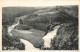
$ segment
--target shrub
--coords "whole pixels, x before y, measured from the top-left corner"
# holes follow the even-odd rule
[[[23,24],[19,24],[19,25],[15,27],[15,29],[22,30],[27,30],[31,29],[31,27],[27,25]]]

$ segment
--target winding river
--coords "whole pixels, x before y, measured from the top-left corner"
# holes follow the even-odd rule
[[[42,33],[40,31],[35,35],[38,37],[39,37],[41,38],[37,38],[34,36],[33,36],[35,32],[33,31],[35,30],[29,30],[31,31],[25,30],[19,30],[15,29],[14,30],[15,26],[19,25],[19,21],[17,21],[17,23],[12,25],[8,27],[8,32],[9,36],[14,36],[19,37],[21,42],[25,45],[25,50],[40,50],[37,48],[35,48],[33,44],[36,44],[34,45],[38,44],[37,45],[40,44],[42,43],[35,43],[38,42],[40,40],[42,40],[40,39],[44,36],[41,36],[41,37],[38,35],[37,34]],[[35,31],[37,31],[36,29]],[[44,32],[43,33],[44,35]],[[31,38],[32,38],[32,39],[31,40]],[[36,42],[33,42],[34,41]]]
[[[25,45],[25,50],[38,50],[40,49],[34,47],[39,47],[39,44],[40,46],[43,42],[44,39],[44,48],[48,47],[49,49],[50,47],[51,39],[55,38],[53,37],[56,36],[57,31],[60,27],[60,25],[58,25],[53,28],[54,30],[53,29],[50,33],[49,31],[44,37],[45,32],[38,30],[33,29],[27,30],[19,30],[15,29],[14,30],[15,26],[19,25],[19,21],[18,19],[17,23],[12,25],[8,27],[8,32],[9,36],[14,36],[19,37],[21,42]]]

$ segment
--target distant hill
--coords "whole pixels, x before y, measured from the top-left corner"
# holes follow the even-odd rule
[[[14,18],[21,17],[19,16],[29,15],[33,13],[33,12],[37,10],[33,7],[3,7],[2,10],[2,14],[3,18],[2,16],[2,22],[5,22],[3,23],[8,22],[5,24],[9,23],[10,25],[10,22],[13,23],[12,21],[14,21]]]
[[[64,23],[72,21],[72,23],[76,21],[77,24],[78,20],[77,22],[78,18],[78,7],[76,6],[68,6],[70,7],[66,6],[67,7],[62,6],[58,6],[56,7],[52,7],[48,8],[50,7],[46,8],[48,7],[39,9],[32,14],[28,16],[28,17],[23,20],[25,23],[25,24],[30,25],[34,28],[36,29],[45,31],[46,30],[46,26],[48,26],[50,20],[54,21],[52,22],[53,24],[56,23]]]
[[[15,14],[19,15],[18,14],[20,15],[21,12],[22,13],[24,14],[21,14],[21,17],[23,15],[28,15],[32,13],[36,10],[34,7],[4,7],[2,8],[3,14],[10,15],[8,14],[13,15],[17,15]]]

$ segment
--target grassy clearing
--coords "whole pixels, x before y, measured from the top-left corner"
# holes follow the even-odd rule
[[[29,41],[30,42],[36,47],[40,47],[38,46],[40,45],[44,42],[42,42],[42,37],[43,37],[45,32],[39,30],[31,29],[30,30],[26,31],[28,30],[23,31],[25,30],[14,30],[13,29],[12,34],[17,37],[22,38]],[[32,32],[33,33],[28,33],[28,32]]]

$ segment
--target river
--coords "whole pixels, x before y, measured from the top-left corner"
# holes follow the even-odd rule
[[[16,24],[14,24],[8,27],[8,34],[9,34],[9,36],[15,36],[20,38],[20,40],[25,45],[25,50],[39,50],[38,48],[35,48],[35,47],[38,47],[37,45],[40,45],[42,41],[41,41],[44,34],[44,32],[38,30],[30,29],[30,30],[17,30],[17,29],[14,29],[15,27],[16,26],[19,25],[19,21],[18,20]],[[43,35],[42,34],[43,33]],[[36,46],[34,47],[34,46]],[[38,33],[37,33],[38,32]],[[40,34],[41,34],[41,35]],[[41,41],[41,42],[40,41]]]
[[[33,29],[27,30],[19,30],[15,29],[14,30],[15,26],[19,25],[19,21],[18,19],[17,23],[14,24],[8,27],[8,32],[9,36],[14,36],[19,37],[21,42],[25,45],[25,50],[39,50],[39,49],[35,47],[38,47],[42,44],[46,45],[45,46],[50,48],[51,39],[55,38],[54,37],[54,35],[55,37],[58,29],[59,29],[60,25],[56,26],[55,26],[53,31],[47,33],[46,36],[44,36],[45,32],[38,30]],[[42,38],[43,40],[44,38],[44,44],[43,42]]]

